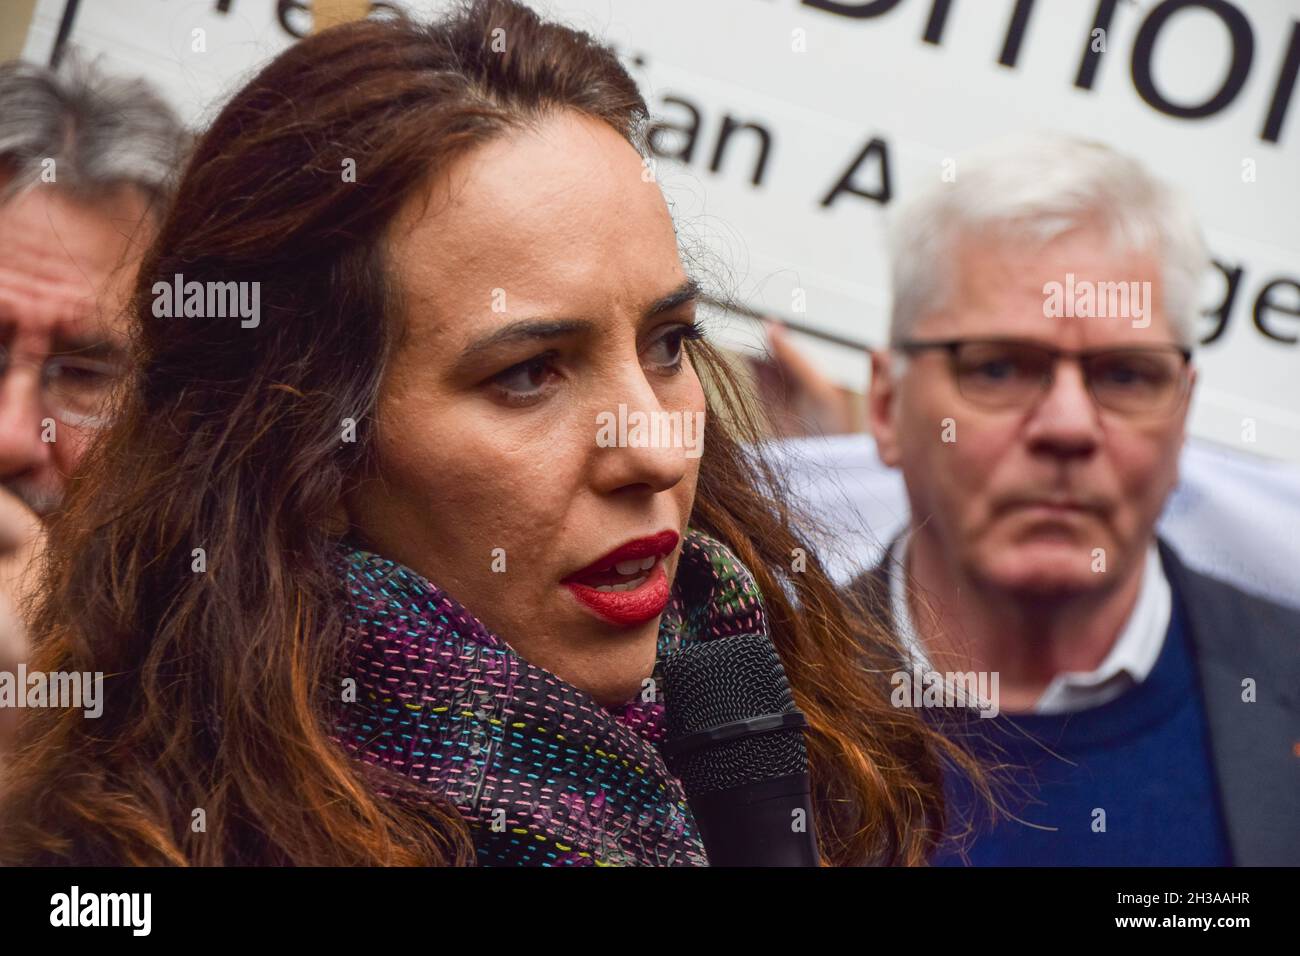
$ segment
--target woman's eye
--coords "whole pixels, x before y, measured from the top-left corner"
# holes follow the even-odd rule
[[[692,323],[679,325],[661,337],[651,346],[652,360],[659,368],[676,370],[680,369],[683,355],[683,341],[701,339],[703,334],[697,325]]]
[[[554,375],[554,371],[551,366],[554,356],[549,353],[511,367],[490,380],[503,394],[507,401],[517,404],[525,404],[544,395],[550,382]]]

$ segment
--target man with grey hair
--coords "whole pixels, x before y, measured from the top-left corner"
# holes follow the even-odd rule
[[[957,161],[955,181],[937,184],[898,212],[891,250],[894,297],[889,348],[873,354],[868,419],[883,463],[903,470],[911,521],[880,564],[850,588],[886,617],[910,655],[895,676],[895,699],[967,738],[980,757],[1013,767],[1001,796],[1006,818],[981,827],[969,782],[949,774],[950,839],[934,862],[985,865],[1240,865],[1300,863],[1300,764],[1295,751],[1300,720],[1300,615],[1188,569],[1154,529],[1174,484],[1196,372],[1191,360],[1198,292],[1208,259],[1195,219],[1177,196],[1134,161],[1101,144],[1047,134],[1009,140]]]
[[[0,493],[16,497],[26,508],[6,500],[1,507],[0,587],[20,598],[20,577],[33,550],[26,530],[9,530],[19,524],[36,531],[55,510],[93,430],[100,424],[109,394],[127,367],[128,326],[122,310],[140,258],[162,216],[189,137],[171,109],[142,82],[110,78],[82,65],[57,74],[27,63],[0,63],[0,316]],[[13,555],[23,558],[23,567],[13,567]]]
[[[186,134],[172,111],[142,82],[109,78],[83,66],[60,75],[23,62],[0,64],[0,247],[6,250],[0,269],[0,354],[4,375],[0,396],[0,483],[43,517],[57,507],[65,481],[97,416],[100,398],[123,367],[127,334],[119,315],[140,255],[161,215],[186,142]]]

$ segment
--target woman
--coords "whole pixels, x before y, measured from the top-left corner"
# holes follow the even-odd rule
[[[103,716],[93,724],[72,711],[43,711],[27,725],[0,813],[0,858],[9,863],[384,864],[706,862],[679,789],[658,754],[663,712],[653,688],[658,658],[685,640],[767,627],[806,717],[821,853],[829,864],[920,863],[942,827],[941,762],[966,759],[910,712],[892,708],[877,669],[893,669],[890,640],[844,604],[815,560],[796,564],[807,531],[786,503],[778,476],[741,448],[758,430],[722,360],[695,327],[696,286],[683,270],[665,200],[642,160],[646,105],[611,51],[512,2],[477,2],[429,28],[400,21],[358,23],[321,33],[285,52],[230,101],[196,147],[172,211],[138,279],[139,373],[52,533],[33,669],[105,672]],[[601,430],[621,410],[708,421],[706,446],[645,447]],[[194,315],[168,297],[195,282],[243,292],[244,312]]]

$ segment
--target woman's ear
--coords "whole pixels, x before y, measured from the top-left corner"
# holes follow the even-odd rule
[[[341,536],[349,530],[351,523],[345,506],[341,498],[335,505],[326,520],[325,525],[327,532],[333,535]]]

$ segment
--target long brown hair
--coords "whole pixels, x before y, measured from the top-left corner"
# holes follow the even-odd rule
[[[384,231],[402,204],[448,159],[551,110],[570,108],[608,123],[643,153],[647,110],[634,82],[607,47],[506,0],[481,0],[427,27],[402,18],[337,26],[284,51],[226,105],[198,143],[159,236],[142,265],[134,296],[138,362],[113,424],[87,456],[50,535],[40,602],[31,609],[35,670],[105,672],[102,716],[92,722],[73,709],[29,712],[0,807],[0,860],[6,863],[457,864],[473,862],[473,846],[455,809],[354,760],[331,740],[325,689],[339,670],[341,587],[327,561],[338,535],[330,519],[350,483],[376,463],[368,431],[386,363],[399,338],[397,291],[386,273]],[[816,823],[826,860],[835,864],[921,862],[943,827],[942,763],[969,760],[914,713],[892,707],[880,672],[893,669],[896,650],[870,609],[847,605],[817,561],[807,525],[790,504],[779,473],[748,445],[761,431],[734,375],[708,342],[696,342],[689,355],[708,387],[710,432],[691,523],[728,544],[756,575],[797,701],[809,718]],[[201,282],[261,281],[261,324],[154,316],[152,287],[177,275]],[[339,441],[345,418],[358,422],[357,442]],[[791,570],[799,551],[809,555],[806,570]]]

